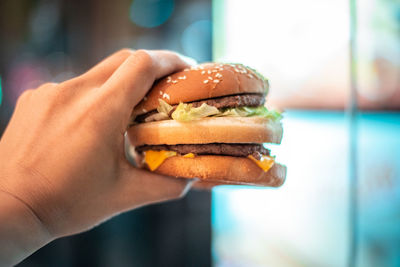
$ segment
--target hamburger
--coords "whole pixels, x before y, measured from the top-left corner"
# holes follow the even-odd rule
[[[157,81],[145,97],[132,111],[132,123],[127,133],[137,164],[141,167],[160,174],[182,178],[199,178],[202,187],[224,184],[241,184],[276,187],[282,185],[286,176],[286,167],[275,162],[275,158],[263,144],[268,143],[280,144],[282,136],[281,114],[264,106],[269,87],[268,80],[251,68],[238,64],[204,63],[173,74]]]

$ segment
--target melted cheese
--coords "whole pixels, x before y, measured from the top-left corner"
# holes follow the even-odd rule
[[[173,151],[164,151],[166,150],[158,151],[149,150],[144,153],[144,161],[148,166],[151,171],[153,171],[157,169],[167,158],[172,157],[177,155],[177,152]],[[263,155],[260,160],[255,159],[251,154],[247,157],[249,158],[253,161],[265,172],[266,172],[274,165],[275,161],[274,157],[268,156]],[[185,158],[193,158],[196,156],[192,153],[188,153],[182,156]]]
[[[153,171],[157,169],[167,158],[172,157],[177,155],[177,152],[173,151],[167,151],[161,150],[163,151],[158,151],[148,150],[150,151],[146,151],[145,154],[144,160],[145,162],[148,166],[151,171]]]
[[[275,162],[275,158],[274,157],[262,155],[261,159],[259,160],[255,159],[252,155],[249,155],[248,158],[249,158],[255,162],[264,172],[266,172],[273,166]]]
[[[193,158],[196,156],[192,153],[188,153],[182,156],[185,158]]]

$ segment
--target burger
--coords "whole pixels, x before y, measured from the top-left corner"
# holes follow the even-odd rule
[[[286,176],[286,167],[275,162],[275,158],[263,144],[268,143],[280,144],[282,137],[281,113],[268,109],[264,104],[269,88],[268,80],[251,68],[238,64],[205,63],[178,72],[157,81],[145,97],[132,111],[132,125],[128,130],[128,136],[137,164],[141,167],[160,174],[183,178],[199,178],[200,186],[227,184],[239,184],[276,187],[282,185]]]

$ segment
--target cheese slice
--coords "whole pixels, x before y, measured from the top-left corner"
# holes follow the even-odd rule
[[[157,169],[166,159],[170,157],[177,156],[177,152],[173,151],[164,151],[166,150],[159,151],[149,150],[144,152],[144,161],[148,166],[151,171],[153,171]],[[260,160],[255,159],[252,155],[249,155],[248,158],[255,162],[264,172],[266,172],[273,166],[275,162],[275,158],[270,156],[267,156],[263,155]],[[196,156],[192,153],[189,153],[182,156],[185,158],[193,158]]]
[[[149,150],[144,152],[144,160],[145,162],[148,166],[151,171],[153,171],[157,169],[167,158],[172,157],[177,155],[177,152],[173,151],[167,151],[161,150],[163,151],[157,151]]]
[[[188,153],[182,156],[185,158],[193,158],[196,156],[192,153]]]
[[[251,155],[249,155],[248,158],[249,158],[255,162],[264,172],[266,172],[273,166],[275,162],[275,158],[270,156],[262,155],[262,156],[260,160],[258,160]]]

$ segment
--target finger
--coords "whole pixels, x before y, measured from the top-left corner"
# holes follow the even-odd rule
[[[81,76],[85,81],[91,84],[96,85],[101,85],[109,79],[110,77],[126,59],[134,53],[134,51],[129,49],[122,49],[109,56],[93,67],[88,71]]]
[[[112,75],[103,86],[104,93],[118,99],[119,104],[127,108],[130,114],[131,109],[142,99],[151,87],[155,80],[173,72],[180,70],[188,66],[188,63],[177,54],[169,51],[153,51],[137,50],[130,56],[121,65]]]
[[[224,185],[224,183],[222,182],[214,182],[202,181],[198,181],[192,185],[192,187],[194,190],[205,191],[211,191],[215,186]]]
[[[187,64],[192,65],[197,65],[198,63],[195,59],[181,54],[180,53],[176,53],[182,58],[180,59],[184,60]]]
[[[189,179],[169,177],[143,170],[135,168],[131,166],[127,166],[126,168],[123,168],[122,172],[118,179],[117,183],[109,197],[111,202],[116,212],[121,212],[149,204],[180,198],[184,196],[188,192],[194,180]]]

